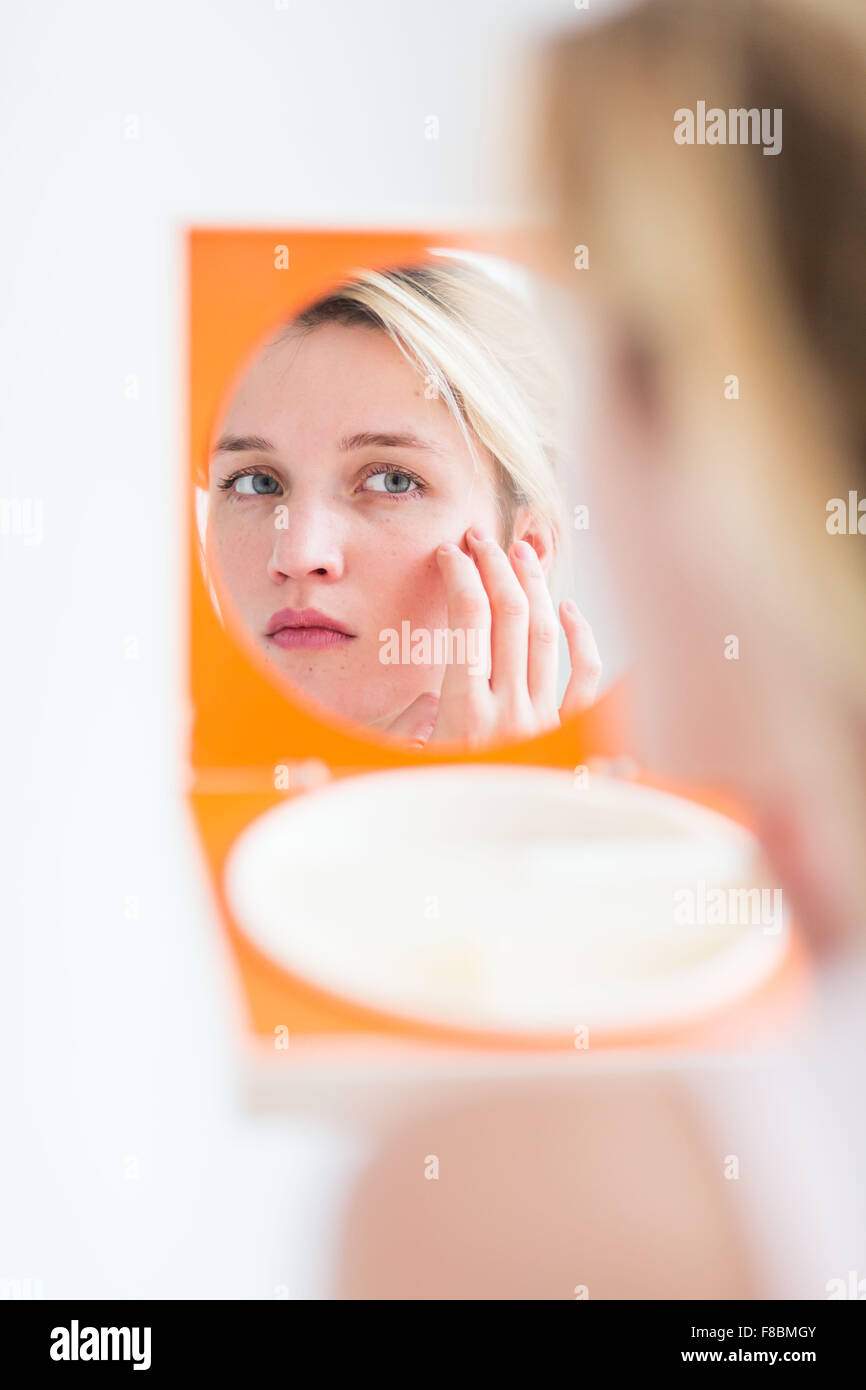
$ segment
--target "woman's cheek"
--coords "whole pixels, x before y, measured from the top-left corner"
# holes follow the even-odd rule
[[[388,518],[372,547],[365,547],[366,554],[357,556],[363,572],[362,588],[379,611],[397,620],[414,620],[435,607],[438,598],[445,598],[435,556],[440,539],[438,528],[427,520],[422,527],[416,518]],[[423,502],[406,501],[394,504],[397,510],[411,510],[423,506]]]
[[[241,605],[263,588],[267,579],[267,567],[270,555],[268,537],[244,524],[236,524],[225,518],[217,521],[214,528],[211,556],[216,578],[234,602]]]
[[[410,619],[415,626],[433,630],[447,626],[448,611],[446,594],[435,552],[433,549],[405,569],[406,579],[401,589],[401,617]]]

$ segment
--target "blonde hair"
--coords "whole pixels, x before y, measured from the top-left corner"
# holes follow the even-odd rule
[[[704,469],[718,484],[719,522],[738,540],[744,564],[804,654],[861,704],[866,694],[866,653],[863,642],[864,542],[827,534],[829,500],[866,487],[866,18],[861,0],[650,0],[607,23],[578,29],[547,44],[538,70],[537,164],[529,174],[534,196],[541,195],[551,216],[544,255],[554,273],[616,323],[639,385],[664,405],[693,447],[678,466]],[[781,110],[782,149],[766,156],[759,145],[684,145],[673,140],[676,116],[701,100],[709,108]],[[589,269],[573,269],[574,246],[588,247]],[[737,403],[724,397],[729,373],[740,378]]]
[[[549,527],[555,554],[562,560],[568,537],[557,476],[560,466],[565,380],[558,352],[528,307],[477,266],[449,255],[429,263],[380,270],[358,269],[326,295],[280,328],[272,344],[295,332],[309,332],[327,322],[370,327],[385,331],[424,379],[426,392],[443,400],[461,429],[477,473],[479,467],[478,444],[488,450],[493,464],[502,541],[508,544],[518,510],[526,505],[536,520]]]

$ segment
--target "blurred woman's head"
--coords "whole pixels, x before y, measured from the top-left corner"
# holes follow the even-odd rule
[[[866,498],[866,14],[859,3],[749,0],[653,0],[604,25],[579,28],[551,46],[544,60],[540,187],[553,203],[550,269],[582,296],[594,370],[596,512],[632,617],[645,754],[676,775],[730,784],[749,796],[802,916],[851,920],[860,910],[850,886],[864,825],[863,772],[866,743],[866,537],[834,532],[832,499]],[[778,125],[774,151],[762,137],[763,111]]]
[[[550,347],[523,303],[477,267],[449,256],[415,267],[359,272],[279,329],[241,377],[215,438],[209,478],[208,559],[220,592],[269,659],[314,699],[346,716],[383,727],[424,691],[437,692],[445,669],[438,665],[382,662],[382,632],[444,630],[449,619],[435,551],[446,540],[463,546],[467,528],[482,524],[505,545],[520,539],[530,542],[548,571],[564,538],[555,472],[560,382]],[[314,610],[336,625],[330,638],[280,628],[281,614]]]

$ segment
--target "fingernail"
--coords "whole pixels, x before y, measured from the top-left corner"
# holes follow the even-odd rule
[[[577,616],[578,612],[577,606],[573,600],[569,599],[563,602],[563,608],[572,617]]]
[[[526,561],[530,559],[535,555],[535,551],[529,544],[524,541],[516,541],[513,548],[515,554],[520,559]]]
[[[442,543],[438,549],[438,553],[442,555],[449,555],[454,553],[459,548],[450,543]]]
[[[489,532],[482,526],[478,525],[474,525],[470,528],[469,535],[474,541],[481,542],[485,541],[491,538]]]

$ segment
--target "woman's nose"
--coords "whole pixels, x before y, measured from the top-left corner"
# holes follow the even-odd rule
[[[341,577],[344,568],[343,549],[339,524],[322,505],[291,504],[285,509],[279,509],[274,516],[275,531],[274,544],[268,564],[268,574],[276,583],[286,579],[302,579],[314,573],[335,579]]]

